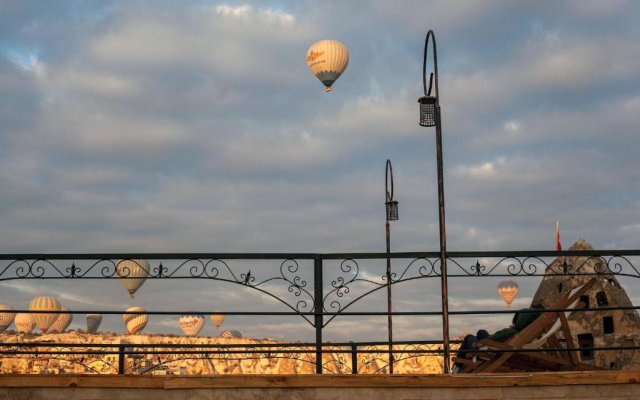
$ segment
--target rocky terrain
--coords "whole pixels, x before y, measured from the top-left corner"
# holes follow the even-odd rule
[[[315,374],[315,347],[293,346],[285,350],[276,341],[245,338],[191,337],[152,335],[120,335],[105,333],[91,334],[73,331],[59,334],[26,335],[7,333],[0,334],[4,351],[27,351],[31,354],[4,354],[0,360],[0,373],[45,374],[85,373],[108,374],[117,374],[121,357],[123,357],[123,366],[125,373],[146,373],[158,375],[172,374],[179,375],[242,374]],[[409,347],[396,347],[394,373],[409,374],[442,373],[442,356],[424,351],[438,350],[435,346],[422,345]],[[388,355],[386,347],[358,347],[356,372],[363,374],[388,373]],[[323,373],[352,374],[352,347],[331,347],[323,355]],[[37,347],[15,347],[11,343],[39,343]],[[66,347],[62,344],[73,344],[78,347]],[[87,350],[99,354],[86,354]]]

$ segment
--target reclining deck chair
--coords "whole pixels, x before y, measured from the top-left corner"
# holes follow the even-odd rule
[[[473,359],[466,359],[454,358],[454,361],[464,365],[460,372],[467,373],[510,371],[547,371],[570,370],[588,370],[599,369],[594,366],[581,363],[578,356],[577,351],[563,351],[577,349],[573,340],[567,319],[568,312],[545,312],[529,325],[503,343],[486,338],[478,343],[483,352],[470,352],[467,356]],[[562,296],[556,303],[552,305],[550,309],[573,309],[580,298],[596,283],[596,278],[592,278],[585,284]],[[563,333],[564,344],[558,337],[559,332]]]

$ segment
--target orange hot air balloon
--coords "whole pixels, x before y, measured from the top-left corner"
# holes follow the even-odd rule
[[[500,282],[497,288],[498,293],[506,303],[509,308],[518,294],[519,290],[519,287],[517,283],[511,280],[506,280],[501,282]]]
[[[36,325],[36,324],[31,314],[27,313],[18,313],[15,318],[15,325],[18,332],[23,333],[31,333]]]
[[[224,330],[220,335],[221,338],[242,338],[242,335],[239,331],[235,330]]]
[[[87,330],[88,333],[97,333],[97,331],[102,321],[102,314],[87,314],[86,316]]]
[[[136,312],[140,314],[123,314],[123,319],[129,334],[133,335],[141,331],[147,325],[149,318],[147,314],[145,309],[141,307],[131,307],[126,310],[126,312]]]
[[[219,329],[222,324],[223,324],[225,317],[224,315],[220,314],[215,314],[210,317],[217,329]]]
[[[332,91],[331,87],[336,80],[340,77],[347,67],[349,60],[349,53],[347,47],[342,43],[336,40],[320,40],[309,47],[306,58],[308,66],[311,71],[326,87],[325,92]]]
[[[205,323],[204,317],[200,316],[192,316],[186,315],[181,317],[178,319],[180,328],[187,337],[192,337],[197,336],[202,329]]]
[[[0,332],[5,331],[14,321],[15,317],[15,313],[11,312],[13,309],[10,305],[0,304]]]
[[[61,310],[61,303],[56,299],[49,296],[41,296],[33,299],[29,306],[29,311],[47,311],[52,313],[34,313],[32,316],[37,325],[44,334],[58,318],[59,314],[54,312]]]
[[[71,323],[73,319],[73,314],[69,313],[60,313],[58,317],[54,323],[50,326],[49,331],[51,333],[62,333],[68,328]],[[66,306],[62,306],[60,311],[70,311]]]
[[[142,286],[149,275],[151,267],[148,261],[144,260],[136,260],[126,259],[118,262],[116,268],[117,275],[121,278],[120,282],[129,293],[131,299],[135,298],[134,293]]]

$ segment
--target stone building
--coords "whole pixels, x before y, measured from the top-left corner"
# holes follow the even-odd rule
[[[547,308],[551,307],[562,295],[595,277],[597,282],[580,300],[576,308],[625,307],[633,304],[603,258],[591,256],[574,256],[572,257],[559,257],[546,268],[544,277],[532,301],[532,305],[540,304]],[[582,348],[599,347],[640,346],[640,319],[636,310],[630,310],[573,311],[568,318],[573,339],[577,346]],[[582,362],[606,369],[637,369],[640,365],[640,350],[581,350],[579,355]],[[592,246],[584,240],[579,240],[568,250],[593,250]]]

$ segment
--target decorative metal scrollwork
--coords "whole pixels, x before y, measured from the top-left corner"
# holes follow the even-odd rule
[[[323,311],[334,312],[339,312],[344,309],[339,300],[351,291],[350,284],[363,279],[358,279],[359,269],[358,263],[352,259],[345,259],[340,264],[340,270],[341,274],[333,280],[331,282],[332,289],[323,297]]]
[[[441,276],[441,266],[439,258],[433,260],[426,258],[416,258],[409,263],[400,276],[395,282],[399,282],[429,277]]]
[[[236,272],[237,268],[232,268],[228,261],[216,258],[210,260],[193,258],[173,264],[160,261],[146,270],[145,266],[141,265],[148,275],[147,279],[193,278],[200,279],[210,279],[250,287],[273,298],[298,314],[313,326],[315,322],[303,313],[313,311],[314,299],[313,293],[308,290],[308,282],[302,277],[299,262],[293,259],[286,259],[280,262],[278,275],[260,280],[249,268],[241,272]],[[25,259],[9,260],[5,266],[0,271],[0,281],[20,279],[77,279],[88,278],[119,279],[128,277],[131,272],[127,266],[117,268],[118,260],[106,258],[95,260],[87,260],[82,263],[77,260],[70,261],[64,260],[50,260],[39,258],[31,260]],[[276,289],[278,285],[283,285],[291,298],[279,296],[282,292]]]
[[[35,371],[41,373],[51,371],[58,369],[62,372],[68,365],[60,365],[60,362],[82,366],[82,373],[107,374],[113,374],[117,373],[117,354],[113,354],[113,347],[107,346],[76,347],[70,348],[62,344],[57,344],[49,346],[42,346],[42,344],[32,346],[19,346],[15,344],[4,343],[0,348],[0,359],[7,361],[16,360],[24,360],[28,361],[26,367],[30,368],[39,367],[41,371]],[[29,371],[19,371],[19,373],[29,373]]]

